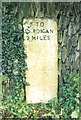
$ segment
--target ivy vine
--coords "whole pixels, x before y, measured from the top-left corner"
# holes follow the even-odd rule
[[[8,78],[9,84],[9,88],[7,93],[6,91],[6,95],[11,95],[12,97],[15,101],[15,102],[22,96],[24,96],[23,101],[25,98],[25,84],[26,80],[25,82],[26,77],[25,74],[25,70],[27,70],[27,66],[25,62],[25,60],[27,57],[25,53],[24,54],[23,38],[23,29],[18,29],[20,28],[16,27],[16,18],[14,16],[14,12],[13,8],[9,8],[8,4],[5,9],[5,13],[3,9],[2,20],[2,74],[7,76]]]

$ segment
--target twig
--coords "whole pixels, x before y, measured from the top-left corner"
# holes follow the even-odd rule
[[[12,111],[8,111],[9,113],[19,117],[20,117],[22,116]]]

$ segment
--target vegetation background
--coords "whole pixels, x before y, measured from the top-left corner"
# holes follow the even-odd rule
[[[3,97],[2,104],[1,109],[2,107],[2,113],[3,119],[8,118],[24,118],[31,119],[29,118],[40,119],[50,119],[59,118],[61,119],[66,118],[70,119],[75,118],[79,118],[80,116],[80,93],[79,95],[80,87],[80,83],[79,78],[80,80],[80,73],[79,75],[80,70],[79,66],[80,64],[80,60],[79,62],[80,57],[79,52],[80,54],[79,45],[81,44],[80,29],[80,16],[81,18],[80,11],[81,13],[80,7],[81,3],[70,3],[62,3],[40,2],[42,3],[32,2],[34,3],[26,2],[19,3],[13,2],[5,2],[3,3],[2,4],[2,74],[2,91]],[[25,102],[26,98],[26,92],[25,87],[30,84],[26,82],[25,71],[26,70],[28,69],[25,60],[27,57],[24,52],[24,48],[23,43],[24,40],[23,35],[23,20],[26,16],[26,18],[32,17],[35,18],[39,17],[40,18],[42,17],[53,18],[57,21],[58,27],[58,42],[59,46],[58,57],[58,72],[59,80],[58,99],[55,99],[48,101],[48,104],[43,103],[35,104],[31,104],[29,105]]]

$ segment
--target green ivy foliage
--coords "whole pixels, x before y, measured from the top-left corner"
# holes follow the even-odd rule
[[[78,73],[76,76],[71,75],[73,74],[71,72],[69,75],[64,77],[64,81],[60,83],[60,87],[59,94],[60,95],[59,100],[60,106],[64,109],[65,113],[66,115],[67,113],[67,117],[71,116],[72,112],[74,111],[78,111],[79,109],[79,101],[80,103],[79,98],[80,98],[79,93],[79,80],[80,78]]]
[[[16,18],[14,17],[14,13],[13,8],[8,9],[8,4],[5,10],[5,14],[3,10],[2,19],[2,74],[7,76],[9,80],[9,88],[8,93],[5,94],[8,95],[12,95],[12,97],[15,101],[15,102],[22,96],[24,96],[25,90],[25,84],[23,83],[27,82],[25,80],[26,77],[25,76],[25,70],[27,70],[27,66],[25,62],[25,60],[27,57],[25,53],[24,54],[23,38],[23,30],[16,27]]]
[[[48,104],[43,103],[37,104],[32,104],[28,105],[27,103],[23,102],[24,98],[25,85],[29,85],[25,80],[25,70],[27,70],[27,66],[25,62],[25,60],[27,57],[24,52],[23,41],[23,30],[16,27],[16,18],[14,18],[14,13],[12,8],[8,9],[8,3],[5,11],[5,15],[3,11],[2,22],[2,70],[4,85],[8,79],[9,81],[9,88],[8,92],[6,92],[5,98],[2,102],[3,106],[2,105],[3,114],[7,114],[7,110],[13,113],[5,117],[14,118],[25,118],[29,119],[33,118],[35,119],[40,118],[38,119],[44,118],[48,119],[50,117],[54,119],[57,118],[62,118],[60,119],[67,118],[78,118],[79,116],[79,97],[80,99],[79,92],[79,74],[74,77],[73,76],[71,73],[69,76],[64,76],[64,82],[61,82],[60,85],[59,96],[60,94],[59,99],[55,99],[48,101]],[[15,113],[17,114],[14,114]]]
[[[62,85],[62,87],[60,89],[60,97],[59,99],[55,98],[50,100],[49,102],[48,100],[48,104],[42,103],[34,104],[30,103],[32,104],[27,104],[26,102],[22,102],[22,96],[16,103],[14,99],[12,99],[12,96],[8,96],[7,99],[8,100],[4,100],[3,105],[3,114],[7,113],[9,118],[20,118],[33,119],[31,118],[36,119],[44,119],[42,118],[49,119],[55,119],[57,118],[62,119],[66,119],[79,118],[80,113],[79,108],[80,99],[79,92],[79,74],[77,74],[74,78],[71,73],[69,76],[65,76],[64,81],[65,79],[65,84],[61,83]],[[8,112],[8,111],[13,112],[12,114],[8,114]],[[17,100],[17,97],[16,98]]]

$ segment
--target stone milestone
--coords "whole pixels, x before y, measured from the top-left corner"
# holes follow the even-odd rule
[[[27,54],[27,58],[26,61],[28,66],[28,70],[26,72],[26,79],[28,83],[29,81],[30,86],[26,86],[26,97],[27,103],[36,103],[43,102],[47,103],[47,102],[55,97],[57,97],[58,79],[58,50],[57,33],[57,26],[56,22],[52,19],[43,19],[36,18],[32,19],[24,19],[23,23],[24,33],[24,41],[25,53]]]

